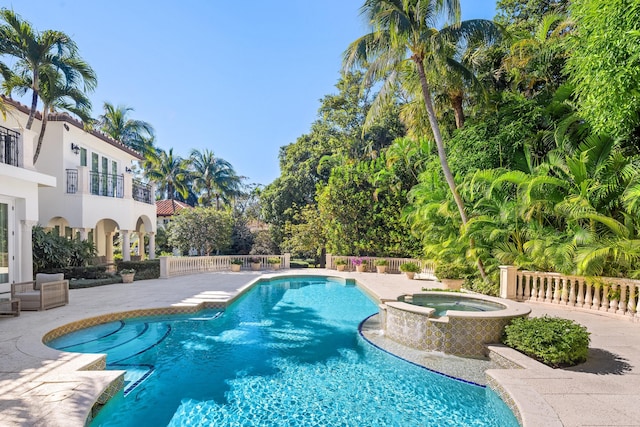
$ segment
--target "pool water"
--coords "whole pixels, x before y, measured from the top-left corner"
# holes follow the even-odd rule
[[[204,311],[191,315],[137,318],[114,322],[74,332],[48,343],[66,351],[107,352],[108,369],[127,369],[125,390],[110,401],[92,422],[91,426],[455,426],[518,426],[516,419],[503,402],[489,389],[442,376],[388,354],[363,340],[356,330],[360,321],[377,311],[377,305],[356,287],[341,280],[318,277],[299,277],[273,280],[256,286],[221,314],[217,311]]]
[[[413,295],[412,299],[405,301],[411,304],[435,309],[434,316],[445,316],[448,310],[463,311],[480,312],[504,310],[506,306],[489,301],[479,299],[462,297],[441,295]]]

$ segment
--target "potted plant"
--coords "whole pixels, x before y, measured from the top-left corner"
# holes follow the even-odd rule
[[[234,272],[238,272],[240,271],[243,264],[243,260],[235,258],[230,261],[231,271]]]
[[[354,265],[357,272],[364,272],[366,269],[366,264],[363,263],[363,259],[358,257],[353,259],[352,260],[352,264]]]
[[[386,269],[387,264],[388,266],[388,261],[385,259],[377,259],[374,262],[375,267],[376,265],[376,269],[377,273],[381,273],[379,274],[385,273]]]
[[[347,263],[346,259],[340,258],[335,261],[335,263],[337,271],[344,271],[346,267]]]
[[[414,279],[416,273],[420,272],[421,268],[417,263],[413,262],[408,262],[401,265],[400,266],[400,271],[404,272],[409,279]]]
[[[119,273],[122,279],[123,284],[124,283],[132,283],[134,280],[135,273],[135,269],[122,269]]]
[[[438,262],[434,272],[439,281],[443,284],[444,289],[456,290],[460,289],[465,280],[465,277],[468,271],[467,267],[463,264],[459,262]]]
[[[261,261],[260,258],[254,257],[256,258],[250,258],[251,268],[251,270],[256,271],[260,270],[261,265]]]
[[[269,257],[268,262],[273,270],[277,270],[280,268],[281,262],[280,258],[279,258],[273,257],[275,258],[270,258]]]

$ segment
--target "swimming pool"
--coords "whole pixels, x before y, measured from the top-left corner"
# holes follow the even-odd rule
[[[370,345],[359,336],[356,328],[363,319],[377,311],[377,305],[355,286],[343,280],[318,277],[279,278],[258,284],[221,314],[217,311],[204,311],[197,314],[139,318],[105,324],[68,334],[48,344],[66,351],[107,352],[108,369],[128,369],[124,391],[109,402],[92,422],[92,426],[333,426],[518,426],[515,418],[501,400],[489,389],[442,376],[392,356]]]

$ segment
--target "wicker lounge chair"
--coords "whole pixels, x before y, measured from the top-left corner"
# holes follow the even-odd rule
[[[63,273],[53,274],[37,273],[35,281],[17,283],[11,284],[11,297],[20,299],[20,310],[44,310],[65,305],[69,303],[69,281],[65,280]]]

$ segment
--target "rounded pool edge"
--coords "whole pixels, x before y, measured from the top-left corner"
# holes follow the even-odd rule
[[[440,351],[444,353],[464,357],[486,357],[488,353],[487,344],[499,343],[505,327],[514,318],[528,316],[531,311],[529,307],[523,304],[477,294],[442,292],[422,292],[421,294],[453,297],[457,299],[468,299],[483,300],[503,306],[503,310],[489,311],[462,311],[448,310],[446,316],[438,317],[433,317],[434,309],[429,307],[424,307],[399,301],[388,301],[379,306],[382,328],[387,337],[401,344],[418,350],[431,351]]]
[[[519,317],[527,315],[531,312],[531,308],[521,303],[481,294],[474,293],[458,292],[426,291],[412,294],[415,295],[431,295],[441,297],[449,297],[484,301],[503,306],[505,309],[490,311],[468,311],[448,310],[446,317],[478,318],[515,317]],[[397,301],[389,301],[384,304],[394,304],[401,303],[406,311],[413,311],[417,313],[425,313],[418,308],[433,310],[432,308],[414,305],[409,303]]]

